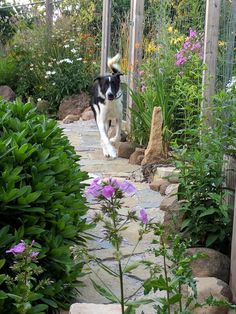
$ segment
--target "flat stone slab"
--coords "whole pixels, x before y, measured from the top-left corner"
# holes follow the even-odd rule
[[[69,314],[121,314],[121,306],[118,304],[104,304],[84,303],[76,303],[71,305]]]

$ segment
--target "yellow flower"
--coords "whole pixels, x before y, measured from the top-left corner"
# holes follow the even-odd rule
[[[173,32],[173,27],[171,26],[169,26],[167,30],[170,34],[171,33]]]
[[[219,39],[218,44],[221,48],[222,47],[225,46],[225,42],[224,41],[220,41]]]
[[[150,53],[158,51],[157,50],[157,48],[153,42],[151,41],[147,46],[147,47],[146,51]]]

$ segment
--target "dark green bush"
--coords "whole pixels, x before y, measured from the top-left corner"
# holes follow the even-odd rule
[[[87,178],[87,173],[81,172],[78,164],[79,158],[56,122],[36,113],[31,104],[24,104],[18,101],[14,103],[6,103],[0,101],[0,224],[0,313],[16,313],[12,300],[7,297],[6,293],[9,293],[5,284],[4,279],[7,274],[12,275],[10,267],[13,261],[13,257],[5,253],[7,249],[18,243],[23,239],[30,241],[35,240],[37,245],[41,247],[38,259],[43,271],[36,280],[50,279],[50,283],[45,288],[38,292],[42,294],[40,302],[53,307],[60,307],[65,308],[72,300],[82,270],[83,262],[74,259],[71,249],[74,245],[85,246],[85,239],[82,232],[90,227],[86,222],[85,216],[87,209],[82,193],[84,188],[82,181]],[[26,313],[37,313],[33,311]]]

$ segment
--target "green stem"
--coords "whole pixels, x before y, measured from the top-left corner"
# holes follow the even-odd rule
[[[182,311],[182,298],[181,289],[181,285],[179,282],[179,288],[178,286],[179,293],[181,296],[180,300],[179,301],[179,309],[181,313]]]
[[[124,303],[125,305],[124,300],[124,292],[123,277],[123,273],[121,263],[119,259],[119,271],[120,283],[121,299],[121,306],[122,314],[126,313],[125,312]]]
[[[167,288],[166,292],[167,294],[167,300],[168,314],[171,314],[170,304],[169,300],[170,302],[169,286],[168,275],[167,270],[166,253],[165,245],[163,240],[161,240],[161,246],[162,246],[164,250],[163,251],[163,256],[164,270],[165,280]]]

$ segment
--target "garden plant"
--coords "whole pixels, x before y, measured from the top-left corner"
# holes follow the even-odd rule
[[[0,256],[1,264],[0,277],[0,313],[42,313],[47,307],[51,309],[67,308],[74,296],[77,288],[80,284],[79,279],[82,274],[83,263],[81,259],[74,260],[72,246],[85,246],[85,237],[83,232],[91,227],[86,220],[85,216],[87,209],[82,193],[84,188],[82,181],[87,178],[87,174],[81,171],[78,164],[79,158],[55,121],[38,114],[31,104],[24,104],[19,101],[12,103],[1,101],[0,106],[1,127],[0,160],[1,181],[0,186],[1,191],[0,200],[1,207],[0,214]],[[29,260],[25,255],[29,253],[28,245],[34,240],[33,247],[39,254],[33,260],[31,255]],[[26,295],[22,296],[22,275],[24,271],[28,285],[26,289]],[[26,248],[21,255],[14,251],[14,246],[25,246]],[[25,268],[21,269],[22,273],[19,273],[19,266],[26,261]],[[18,311],[19,305],[24,311]],[[32,293],[28,296],[29,288]],[[23,296],[27,299],[24,304]],[[8,253],[11,248],[13,254]],[[15,259],[18,265],[15,267]]]

